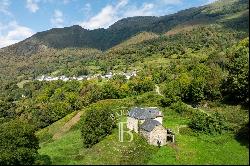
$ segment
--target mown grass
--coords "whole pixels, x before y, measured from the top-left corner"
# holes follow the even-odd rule
[[[183,136],[178,139],[182,142],[182,144],[181,148],[190,151],[192,151],[194,155],[193,160],[184,160],[180,163],[201,164],[229,164],[227,165],[234,164],[249,164],[248,155],[249,157],[248,149],[245,147],[240,145],[240,143],[236,141],[232,135],[224,134],[226,135],[216,136],[212,136],[202,135],[198,137],[192,136],[193,137],[187,136]],[[180,157],[181,156],[185,157],[187,155],[184,153],[180,153]]]
[[[41,149],[39,149],[39,154],[43,155],[47,155],[50,156],[53,166],[55,164],[64,164],[62,165],[69,164],[73,164],[71,163],[77,164],[76,159],[75,157],[79,154],[79,150],[83,147],[81,139],[80,130],[74,130],[65,134],[61,139],[55,140],[52,142],[51,142],[44,144],[40,144]]]
[[[63,135],[60,139],[40,144],[41,148],[39,154],[51,156],[52,164],[102,164],[173,164],[177,165],[184,164],[216,164],[221,165],[226,164],[239,165],[237,164],[245,165],[249,165],[249,149],[245,146],[236,140],[233,134],[227,133],[220,135],[214,135],[198,134],[189,129],[184,127],[179,134],[177,131],[179,126],[184,126],[188,124],[190,120],[186,115],[182,115],[169,108],[162,109],[164,116],[163,126],[173,129],[176,133],[176,144],[169,144],[160,148],[148,145],[145,140],[135,133],[133,142],[127,142],[130,138],[129,134],[125,134],[125,142],[119,142],[119,136],[118,129],[115,129],[112,134],[108,136],[100,142],[88,149],[83,147],[81,136],[80,127],[81,123],[79,123],[68,132]],[[129,104],[122,100],[107,100],[105,101],[100,101],[99,104],[110,105],[115,111],[119,111],[119,107],[131,105],[130,100]],[[239,108],[237,107],[223,107],[224,113],[228,111],[230,115],[232,109]],[[220,108],[222,108],[213,106],[212,110],[206,110],[212,112]],[[59,124],[55,124],[49,127],[53,127],[56,129]],[[120,120],[121,121],[127,120],[123,116]],[[44,130],[43,133],[45,133],[49,130]]]
[[[187,135],[177,135],[176,145],[166,146],[160,148],[154,147],[152,153],[147,152],[145,151],[138,156],[132,151],[129,153],[123,153],[130,149],[136,148],[136,141],[131,143],[125,142],[119,142],[118,134],[118,130],[114,131],[114,133],[106,138],[102,141],[89,149],[84,149],[81,139],[80,130],[75,130],[68,133],[60,139],[50,143],[43,145],[39,151],[39,154],[51,156],[52,164],[123,164],[129,163],[126,158],[135,160],[130,160],[130,164],[201,164],[238,164],[249,165],[249,157],[248,148],[242,145],[234,139],[232,135],[227,134],[215,137],[204,135],[195,136]],[[123,154],[130,155],[132,156],[126,156]],[[137,163],[136,160],[141,162]],[[128,138],[124,140],[130,139]]]
[[[221,135],[208,135],[199,133],[195,133],[187,127],[183,128],[181,133],[176,132],[179,126],[183,126],[188,125],[190,119],[184,115],[179,114],[172,110],[167,108],[163,110],[164,114],[164,119],[163,123],[167,128],[171,128],[175,131],[176,135],[176,144],[169,146],[163,147],[154,155],[152,160],[149,161],[149,164],[199,164],[205,165],[207,164],[230,165],[235,165],[239,164],[244,165],[249,165],[249,151],[248,147],[235,139],[235,135],[232,133],[225,133]],[[245,110],[238,106],[231,106],[224,105],[220,106],[215,106],[211,108],[206,108],[206,111],[213,112],[217,111],[227,117],[228,120],[236,124],[240,123],[240,119],[243,121],[248,120],[248,116]]]
[[[59,131],[62,126],[75,116],[78,112],[73,112],[69,114],[63,118],[59,120],[51,125],[36,132],[36,136],[37,136],[40,142],[41,143],[45,143],[49,141],[53,141],[51,140],[54,134]]]
[[[84,148],[81,137],[81,133],[79,129],[74,129],[64,135],[62,138],[46,144],[41,144],[41,148],[38,153],[42,155],[47,155],[51,157],[52,164],[70,164],[70,165],[74,164],[78,165],[79,164],[124,164],[128,163],[133,164],[145,164],[149,160],[152,155],[153,150],[155,151],[159,149],[157,147],[149,146],[143,138],[134,133],[133,142],[127,142],[130,140],[130,136],[128,134],[124,134],[124,142],[119,142],[119,134],[118,129],[115,129],[113,133],[97,144],[90,148]],[[134,147],[137,149],[133,151]],[[133,160],[129,160],[132,158]]]
[[[149,161],[149,164],[176,164],[174,165],[183,164],[208,165],[212,164],[225,165],[235,165],[239,164],[244,165],[249,165],[249,154],[248,149],[244,146],[240,145],[240,143],[235,140],[232,135],[228,134],[221,135],[215,136],[211,136],[200,134],[202,135],[177,135],[176,145],[171,147],[164,147],[159,150],[153,157],[153,159]]]

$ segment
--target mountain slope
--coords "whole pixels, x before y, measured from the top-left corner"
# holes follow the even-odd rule
[[[53,29],[44,32],[40,32],[25,40],[5,48],[0,49],[0,83],[2,84],[10,81],[19,82],[32,79],[43,74],[62,75],[66,75],[71,76],[89,74],[104,73],[110,70],[115,69],[123,71],[131,67],[130,65],[139,62],[143,63],[144,58],[157,54],[163,57],[168,57],[172,54],[178,54],[178,56],[183,56],[191,51],[194,52],[198,51],[207,54],[209,47],[218,47],[217,52],[222,48],[229,47],[236,42],[248,36],[249,4],[248,0],[222,0],[206,6],[184,10],[172,15],[157,17],[133,17],[120,20],[107,29],[86,30],[81,27],[76,25],[71,27]]]
[[[235,13],[247,11],[249,8],[249,4],[248,0],[221,0],[212,4],[200,7],[187,9],[170,15],[158,17],[150,16],[142,16],[126,18],[116,22],[107,29],[103,29],[87,30],[77,25],[63,28],[54,28],[48,31],[40,32],[21,42],[3,49],[5,53],[8,50],[15,54],[24,55],[29,55],[43,50],[48,47],[57,48],[77,47],[80,48],[95,48],[101,50],[106,50],[114,46],[143,31],[157,33],[163,33],[173,29],[177,26],[199,25],[219,23],[230,28],[234,28],[239,29],[239,25],[235,27],[235,24],[230,24],[231,21],[220,21],[225,17],[233,16]],[[248,24],[249,16],[245,14],[236,18],[235,23],[241,23],[241,30],[248,31]]]

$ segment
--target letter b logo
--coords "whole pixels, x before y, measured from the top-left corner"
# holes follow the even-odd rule
[[[127,123],[128,122],[119,122],[119,140],[120,142],[124,142],[124,133],[128,133],[130,136],[130,140],[127,142],[132,142],[133,140],[133,134],[130,130],[126,131],[124,131],[123,125]]]

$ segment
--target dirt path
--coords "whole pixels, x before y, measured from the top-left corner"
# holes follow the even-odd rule
[[[160,93],[160,89],[158,85],[155,85],[156,89],[156,91],[159,95],[164,96]]]
[[[79,121],[81,116],[83,113],[83,111],[78,112],[71,120],[70,120],[66,123],[65,124],[65,125],[61,127],[59,131],[53,135],[53,139],[55,140],[61,138],[62,135],[66,132],[70,130],[72,126],[73,126]]]

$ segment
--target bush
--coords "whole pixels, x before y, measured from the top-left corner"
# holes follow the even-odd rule
[[[245,145],[249,146],[249,122],[246,124],[241,128],[239,130],[236,134],[235,136],[237,140],[244,144],[247,144]]]
[[[179,83],[175,80],[173,80],[171,81],[166,83],[163,90],[163,93],[165,97],[171,99],[171,100],[175,100],[176,98],[180,98],[181,95],[181,91]]]
[[[114,116],[115,116],[110,109],[107,108],[109,107],[93,107],[95,108],[91,108],[86,111],[86,114],[82,122],[82,125],[81,130],[84,146],[84,147],[89,148],[99,142],[108,135],[112,133],[113,128],[117,127],[116,126],[116,120]]]
[[[159,104],[163,107],[169,107],[172,103],[173,102],[171,98],[165,98],[165,97],[161,99]]]
[[[160,102],[163,97],[158,95],[157,93],[153,92],[147,92],[143,94],[136,97],[135,102],[136,105],[154,106],[157,106]]]
[[[190,113],[191,112],[190,108],[188,108],[186,104],[180,101],[177,102],[172,104],[171,104],[170,108],[174,110],[178,113],[181,114]]]
[[[146,77],[141,77],[139,78],[137,77],[133,79],[128,82],[129,89],[131,90],[132,94],[136,95],[147,92],[155,90],[154,89],[154,83],[150,78]]]
[[[236,46],[233,49],[230,61],[227,67],[229,71],[229,75],[228,76],[223,82],[221,88],[222,93],[226,101],[231,102],[237,104],[241,104],[248,105],[249,103],[249,51],[249,38],[247,38],[242,41]]]
[[[220,134],[224,132],[229,130],[230,129],[224,117],[217,112],[211,115],[211,116],[201,112],[197,113],[193,116],[189,125],[189,127],[193,129],[194,131],[207,133],[208,134]]]
[[[197,78],[192,81],[188,88],[187,93],[185,96],[185,100],[189,102],[196,103],[198,103],[205,98],[204,93],[205,82],[204,78],[200,77],[202,78]]]
[[[35,165],[51,165],[52,164],[51,159],[48,155],[37,155],[35,162]]]
[[[0,165],[29,165],[34,164],[35,159],[38,153],[39,143],[37,137],[35,136],[35,132],[34,127],[33,127],[28,124],[18,120],[13,120],[6,123],[5,123],[0,126]]]

